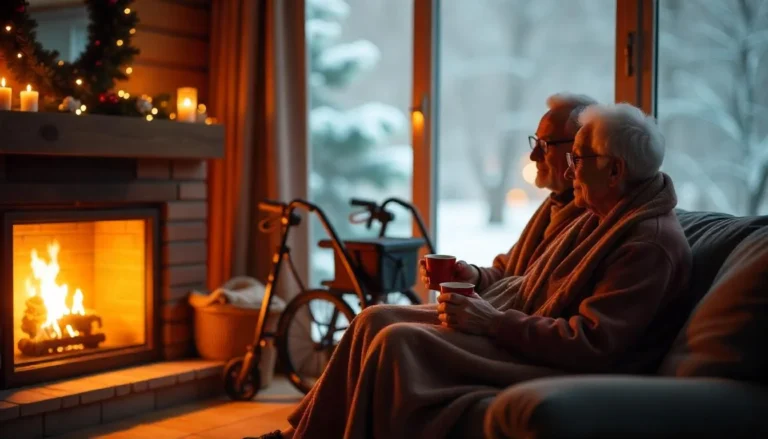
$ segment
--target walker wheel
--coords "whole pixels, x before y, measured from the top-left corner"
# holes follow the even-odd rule
[[[224,378],[225,392],[232,400],[241,401],[247,401],[252,399],[260,389],[260,375],[255,367],[247,375],[245,380],[240,387],[237,384],[237,380],[244,363],[243,357],[237,357],[229,361],[224,368]]]

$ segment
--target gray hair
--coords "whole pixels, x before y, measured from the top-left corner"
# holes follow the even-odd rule
[[[567,112],[568,116],[564,123],[566,132],[574,136],[581,126],[579,120],[579,116],[584,109],[591,105],[597,104],[596,100],[586,95],[561,92],[549,96],[546,101],[547,106],[551,112]]]
[[[591,105],[580,114],[580,123],[585,126],[588,124],[592,126],[592,147],[597,154],[606,155],[619,158],[625,162],[628,181],[636,181],[646,179],[656,175],[661,167],[665,153],[665,141],[653,117],[645,114],[638,108],[626,103],[608,105]]]

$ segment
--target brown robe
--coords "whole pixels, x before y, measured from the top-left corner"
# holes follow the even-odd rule
[[[500,254],[494,259],[491,267],[479,267],[475,265],[479,272],[480,276],[476,289],[481,296],[484,290],[492,284],[505,277],[522,275],[544,251],[557,235],[566,228],[577,218],[584,213],[584,209],[575,205],[573,189],[559,194],[554,193],[547,197],[534,214],[527,224],[518,240],[506,254]]]
[[[686,285],[691,263],[690,249],[674,214],[675,196],[670,179],[662,174],[636,189],[603,219],[586,212],[554,241],[523,276],[505,277],[489,287],[485,297],[505,314],[497,338],[471,335],[440,326],[434,304],[409,307],[372,306],[354,318],[321,378],[288,420],[296,430],[296,437],[359,438],[445,437],[458,417],[477,400],[494,395],[507,386],[530,379],[568,373],[600,371],[617,368],[632,370],[634,366],[622,364],[626,354],[645,337],[652,318]]]

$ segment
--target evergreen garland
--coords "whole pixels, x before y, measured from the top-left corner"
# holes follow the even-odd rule
[[[112,93],[116,80],[128,79],[127,71],[139,50],[130,44],[139,20],[131,7],[134,0],[84,0],[89,15],[88,42],[84,51],[76,61],[72,63],[61,60],[57,51],[44,49],[36,38],[37,22],[28,15],[29,4],[27,0],[1,0],[0,5],[0,54],[19,83],[30,84],[40,93],[41,107],[51,110],[68,111],[60,105],[65,98],[70,97],[87,106],[89,113],[95,113],[140,116],[145,114],[137,108],[137,99],[149,99],[135,96],[125,99]],[[169,95],[163,95],[151,100],[159,111],[154,117],[167,119]]]

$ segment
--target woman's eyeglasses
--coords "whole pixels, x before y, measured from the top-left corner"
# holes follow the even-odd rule
[[[572,143],[575,140],[572,138],[568,139],[548,140],[540,139],[534,136],[528,136],[529,144],[532,151],[537,147],[541,148],[543,153],[547,153],[549,147],[562,144]]]
[[[582,156],[576,155],[572,153],[566,153],[566,160],[569,168],[575,169],[580,166],[583,160],[587,158],[608,157],[604,155],[588,155]]]

